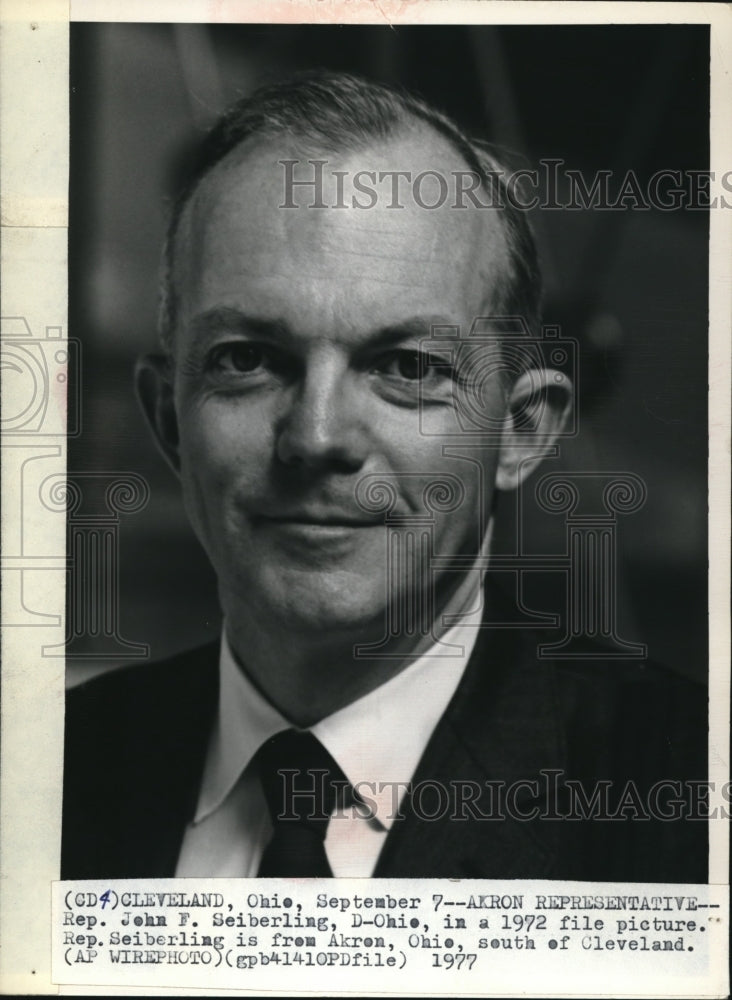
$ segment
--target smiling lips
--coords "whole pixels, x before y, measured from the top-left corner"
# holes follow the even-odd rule
[[[336,512],[328,513],[315,513],[304,511],[294,511],[285,513],[269,514],[261,514],[258,519],[281,527],[298,527],[316,529],[353,529],[378,526],[383,523],[383,518],[378,520],[363,515],[357,516],[351,513]]]
[[[272,528],[283,535],[302,540],[321,543],[327,540],[347,539],[363,529],[378,527],[384,524],[383,518],[375,518],[362,512],[341,509],[305,509],[288,510],[256,513],[255,520],[260,526]]]

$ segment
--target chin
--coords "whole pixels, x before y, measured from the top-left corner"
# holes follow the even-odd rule
[[[386,619],[384,583],[382,579],[372,583],[350,572],[320,574],[312,572],[304,574],[287,574],[276,581],[262,580],[248,592],[257,592],[256,615],[260,624],[269,621],[272,627],[309,637],[327,639],[328,635],[340,633],[352,634],[355,641],[362,641],[362,636],[383,635]]]
[[[383,632],[385,625],[385,612],[382,602],[359,600],[357,595],[345,594],[332,595],[311,593],[308,600],[296,603],[288,602],[283,609],[285,626],[295,631],[321,634],[324,638],[329,634],[345,633],[352,634],[355,641],[366,635],[370,635],[375,631]]]

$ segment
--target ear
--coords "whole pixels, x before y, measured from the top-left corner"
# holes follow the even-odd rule
[[[515,489],[537,467],[554,444],[565,425],[572,408],[573,390],[571,380],[564,374],[552,369],[531,369],[523,372],[513,385],[508,397],[508,410],[504,426],[496,478],[496,487],[503,490]]]
[[[135,384],[138,399],[156,442],[166,460],[177,476],[180,466],[178,425],[174,402],[172,376],[169,359],[162,355],[147,355],[138,359],[135,370]]]

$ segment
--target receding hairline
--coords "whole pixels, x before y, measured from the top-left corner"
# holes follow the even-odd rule
[[[492,173],[502,174],[503,166],[481,144],[465,135],[457,124],[438,110],[404,92],[343,75],[359,102],[373,102],[373,111],[366,126],[354,117],[353,109],[334,87],[332,74],[314,81],[330,105],[318,108],[323,117],[300,118],[292,104],[282,103],[277,114],[270,117],[252,112],[251,107],[259,108],[279,86],[260,92],[265,96],[257,101],[259,92],[232,108],[208,137],[216,136],[218,144],[212,143],[213,152],[179,197],[172,215],[165,248],[160,318],[160,335],[167,350],[171,347],[177,324],[175,274],[181,225],[203,187],[218,171],[268,144],[298,145],[298,158],[356,153],[419,131],[431,133],[478,175],[481,188]],[[501,234],[506,252],[499,296],[510,312],[519,307],[530,327],[538,320],[541,280],[534,241],[528,223],[518,209],[495,208],[500,218],[497,227]],[[334,107],[343,102],[351,112],[344,124],[334,118]],[[238,140],[232,141],[227,129],[229,125],[234,134],[245,130]],[[289,82],[289,100],[298,93]],[[312,85],[306,80],[309,98],[312,102]]]
[[[212,187],[219,180],[246,167],[248,163],[271,153],[273,167],[284,160],[293,159],[306,165],[308,160],[330,157],[345,162],[349,157],[362,153],[366,169],[377,165],[366,158],[372,153],[375,160],[392,145],[426,135],[437,144],[430,153],[432,169],[448,174],[453,170],[472,170],[461,150],[437,130],[430,128],[428,122],[415,118],[403,129],[394,131],[386,137],[365,137],[356,143],[345,144],[340,149],[331,144],[327,148],[307,141],[309,137],[305,137],[305,148],[299,145],[300,137],[294,134],[281,131],[270,133],[257,133],[246,137],[205,173],[190,192],[179,214],[170,250],[171,264],[170,280],[175,281],[181,257],[191,236],[192,216],[202,204],[206,209],[206,199],[216,200],[221,194],[212,192]],[[481,225],[481,233],[497,232],[500,236],[504,258],[501,278],[506,282],[511,279],[510,251],[505,225],[495,211],[482,212],[469,202],[459,217],[473,216]],[[404,162],[394,163],[394,169],[408,168],[412,165],[405,156]],[[331,211],[326,199],[326,208],[314,209],[314,213]],[[453,164],[448,163],[450,155],[455,158]],[[447,203],[441,208],[446,209],[450,207]],[[392,199],[390,190],[386,198]],[[486,252],[490,243],[486,239]]]

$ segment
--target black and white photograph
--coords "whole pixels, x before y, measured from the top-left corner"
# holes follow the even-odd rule
[[[653,952],[659,979],[679,961],[715,985],[713,938],[727,911],[689,887],[713,888],[727,868],[714,853],[726,836],[727,639],[714,639],[720,593],[709,564],[730,542],[710,483],[715,452],[710,387],[730,326],[713,302],[715,284],[730,297],[711,248],[732,209],[732,161],[721,171],[711,144],[713,24],[700,22],[538,23],[518,12],[512,22],[313,18],[76,20],[68,25],[68,319],[31,321],[14,299],[3,310],[3,375],[17,386],[2,431],[21,483],[23,512],[35,501],[64,543],[52,559],[21,527],[6,542],[4,625],[44,629],[35,660],[63,677],[56,718],[59,893],[65,884],[66,983],[92,984],[97,959],[128,965],[118,985],[179,985],[177,965],[199,960],[241,971],[273,962],[344,966],[420,962],[466,976],[453,988],[488,996],[488,957],[521,965],[517,949],[567,951],[567,963],[632,961],[605,951]],[[31,596],[43,570],[57,588],[55,605]],[[163,913],[146,889],[174,878]],[[247,913],[217,890],[240,879]],[[25,377],[46,388],[42,404],[17,390]],[[427,885],[457,893],[446,916]],[[249,979],[209,981],[244,990]],[[53,394],[67,393],[62,421]]]
[[[70,324],[82,345],[82,431],[70,444],[69,471],[80,471],[69,528],[76,542],[67,670],[74,681],[93,658],[106,675],[69,693],[63,877],[322,875],[707,881],[706,829],[686,782],[707,776],[706,415],[708,183],[709,30],[704,26],[383,27],[93,24],[72,26]],[[121,517],[115,549],[97,543],[85,515],[116,479],[144,509]],[[334,798],[299,802],[315,816],[341,809],[333,821],[277,823],[287,790]],[[306,772],[269,786],[278,767]],[[565,809],[574,822],[542,820]],[[118,573],[118,592],[103,588]]]

